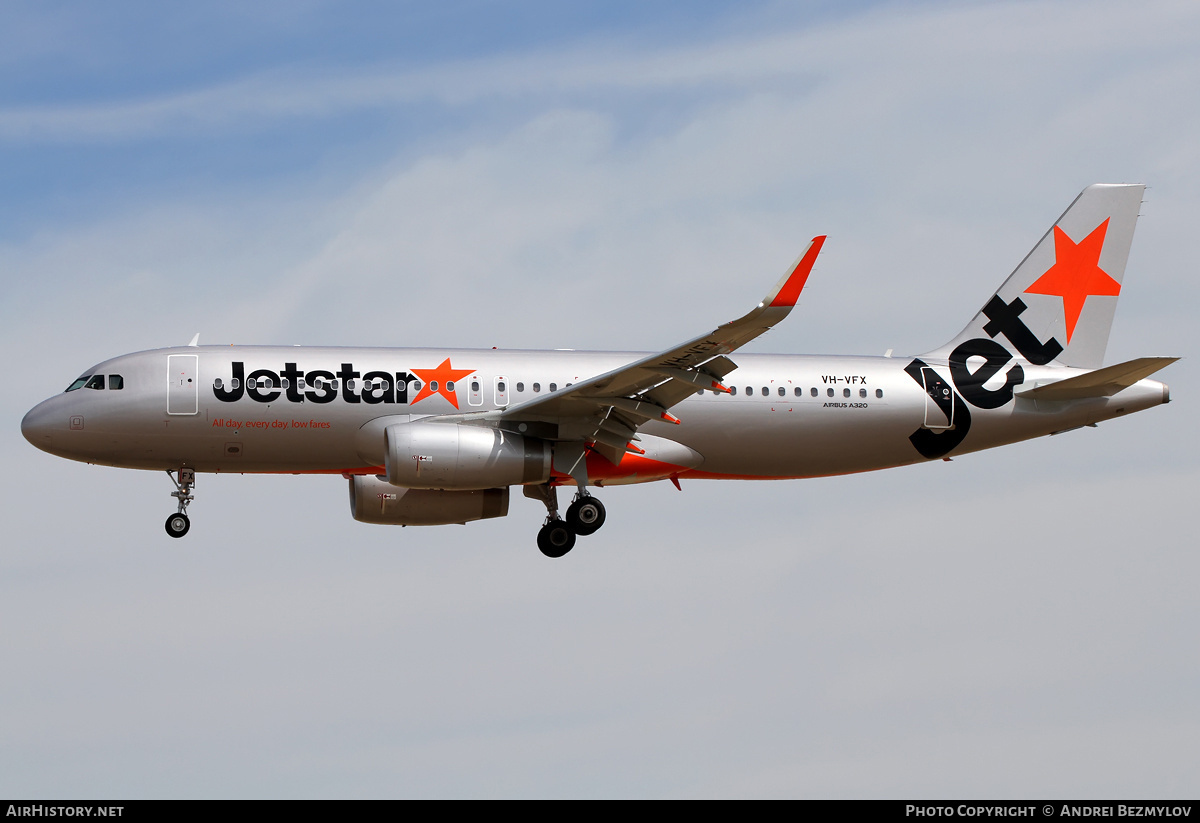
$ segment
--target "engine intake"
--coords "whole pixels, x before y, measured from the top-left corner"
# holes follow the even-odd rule
[[[477,520],[506,516],[508,512],[509,488],[494,488],[478,490],[436,490],[399,488],[375,476],[352,476],[349,482],[350,504],[354,519],[362,522],[398,525],[433,525],[462,524]]]
[[[392,425],[384,428],[386,477],[390,484],[415,489],[491,489],[504,486],[547,482],[551,475],[552,447],[549,442],[488,428],[455,424],[417,421]]]

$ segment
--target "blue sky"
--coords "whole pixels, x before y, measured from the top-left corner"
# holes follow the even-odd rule
[[[480,1],[431,6],[423,3],[314,3],[210,4],[195,10],[172,9],[155,4],[120,4],[103,8],[77,4],[14,3],[7,7],[0,95],[7,112],[32,115],[145,106],[243,84],[289,85],[350,78],[361,73],[402,73],[442,65],[508,57],[530,52],[569,52],[576,48],[680,45],[797,14],[769,6],[722,3],[500,3]],[[335,103],[328,110],[261,116],[244,108],[226,117],[185,117],[82,132],[75,125],[6,135],[13,162],[7,163],[0,183],[22,207],[3,214],[6,235],[48,210],[60,216],[66,208],[82,211],[96,198],[137,198],[168,190],[204,191],[215,185],[312,177],[314,168],[361,172],[389,158],[400,144],[422,145],[468,127],[480,114],[444,101],[418,99],[400,107],[377,101]],[[813,20],[830,17],[833,4],[811,4],[802,17]],[[520,117],[507,100],[503,112],[489,111],[490,116]]]
[[[0,20],[0,335],[20,374],[0,404],[7,539],[0,562],[0,795],[52,797],[227,796],[1194,796],[1200,732],[1190,511],[1200,469],[1190,409],[1196,290],[1191,242],[1200,181],[1200,14],[1190,2],[1143,3],[526,3],[210,5],[8,3]],[[188,539],[167,546],[168,481],[156,475],[66,463],[34,450],[18,434],[23,412],[98,361],[127,351],[201,342],[661,349],[748,309],[815,233],[830,237],[801,305],[755,351],[873,354],[928,351],[954,335],[1086,184],[1149,183],[1106,362],[1162,353],[1186,357],[1165,372],[1175,403],[1090,430],[912,469],[816,481],[611,489],[606,529],[559,564],[545,561],[532,546],[538,507],[515,499],[509,518],[461,527],[385,529],[352,522],[340,478],[202,477]]]

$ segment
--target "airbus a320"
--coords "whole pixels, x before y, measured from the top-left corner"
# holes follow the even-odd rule
[[[930,353],[905,357],[810,356],[737,353],[788,315],[800,296],[826,238],[817,236],[761,303],[742,317],[658,353],[227,346],[186,346],[133,353],[104,361],[25,414],[23,436],[46,453],[93,464],[168,472],[178,504],[164,526],[172,538],[186,535],[197,473],[325,473],[347,478],[353,518],[372,524],[442,525],[506,516],[512,487],[545,504],[547,514],[536,540],[544,555],[560,558],[605,523],[606,509],[592,492],[607,485],[683,480],[813,478],[894,467],[940,459],[1086,426],[1169,402],[1168,387],[1148,377],[1178,358],[1148,357],[1101,367],[1145,186],[1130,184],[1097,184],[1084,190],[956,338]],[[574,486],[573,502],[561,513],[557,489]]]

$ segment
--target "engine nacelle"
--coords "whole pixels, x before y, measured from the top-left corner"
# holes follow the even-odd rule
[[[477,490],[455,490],[449,491],[399,488],[375,476],[352,476],[349,481],[350,503],[354,519],[362,522],[398,525],[435,525],[460,524],[477,520],[507,516],[510,493],[508,487]]]
[[[388,426],[384,429],[386,474],[388,482],[397,486],[419,489],[488,489],[505,486],[547,482],[551,476],[552,446],[549,442],[488,428],[456,424],[417,421]]]

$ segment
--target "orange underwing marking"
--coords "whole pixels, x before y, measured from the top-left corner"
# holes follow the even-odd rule
[[[622,478],[641,477],[647,481],[667,478],[672,474],[678,474],[681,470],[681,466],[660,461],[634,453],[625,453],[619,463],[615,465],[595,452],[589,452],[586,458],[589,483],[599,484],[603,481],[618,480]],[[564,475],[560,478],[556,476],[552,478],[551,485],[566,485],[573,482],[569,476]],[[552,472],[554,476],[560,473]]]

